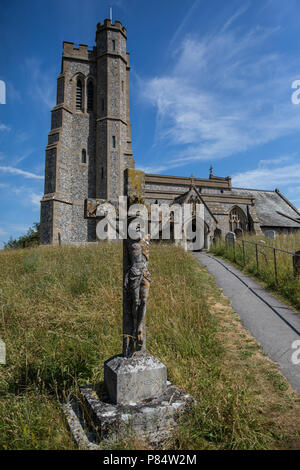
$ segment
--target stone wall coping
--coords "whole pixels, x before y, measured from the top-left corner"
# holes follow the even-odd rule
[[[149,174],[145,174],[145,183],[150,183],[173,184],[176,185],[180,184],[190,186],[192,179],[195,186],[217,187],[223,189],[230,189],[229,181],[224,179],[225,180],[216,181],[202,178],[186,177],[175,176],[165,175]]]

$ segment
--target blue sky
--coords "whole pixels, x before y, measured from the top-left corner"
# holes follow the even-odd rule
[[[235,186],[268,189],[278,188],[300,209],[300,106],[292,103],[292,81],[300,80],[299,3],[295,0],[161,0],[81,0],[32,0],[22,1],[0,0],[0,79],[7,84],[6,104],[0,104],[0,243],[24,233],[33,222],[39,221],[39,203],[43,190],[45,148],[50,127],[50,109],[55,105],[56,78],[59,73],[63,40],[94,45],[96,23],[109,16],[109,5],[113,5],[113,17],[120,20],[127,28],[131,67],[131,117],[133,137],[133,150],[137,168],[144,169],[148,172],[176,175],[207,177],[211,163],[217,176],[232,176]]]

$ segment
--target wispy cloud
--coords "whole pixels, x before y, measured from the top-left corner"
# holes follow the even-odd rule
[[[186,36],[177,52],[173,68],[168,75],[154,77],[143,82],[142,96],[156,108],[157,113],[154,145],[164,144],[169,147],[168,155],[173,154],[167,161],[162,161],[163,166],[181,166],[183,161],[186,163],[198,160],[212,160],[232,156],[298,131],[300,126],[300,108],[290,103],[290,87],[296,69],[291,71],[289,62],[274,52],[262,53],[264,43],[279,31],[278,27],[266,28],[257,27],[242,33],[238,30],[229,31],[234,20],[246,10],[247,5],[241,9],[227,22],[222,31],[212,36],[199,37],[195,36]]]
[[[10,127],[2,123],[0,123],[0,132],[3,131],[10,131],[11,129]]]
[[[0,166],[0,171],[6,173],[14,175],[18,175],[22,176],[26,178],[38,179],[40,180],[44,179],[44,177],[40,175],[37,175],[31,172],[22,170],[14,167],[8,166]]]
[[[42,197],[42,195],[41,193],[37,193],[31,192],[30,197],[30,201],[35,208],[40,208],[40,201]]]
[[[37,58],[30,58],[25,60],[25,65],[28,72],[31,76],[30,85],[30,93],[34,99],[37,99],[41,103],[48,109],[52,108],[55,104],[55,82],[53,79],[54,73],[49,73],[49,71],[43,63],[42,61]]]
[[[17,165],[21,162],[27,158],[33,153],[33,149],[29,149],[16,156],[11,160],[12,165]]]
[[[287,189],[289,196],[292,197],[298,193],[299,186],[295,186],[299,184],[300,176],[300,163],[294,163],[282,165],[283,162],[288,162],[292,158],[284,156],[283,157],[259,161],[256,168],[243,172],[237,173],[232,176],[232,182],[235,187],[244,187],[260,189],[274,189],[279,186],[285,187]]]
[[[247,2],[242,6],[226,21],[224,25],[221,29],[221,32],[223,32],[227,30],[237,19],[247,11],[250,5],[250,2]]]
[[[146,173],[151,174],[155,174],[160,173],[168,169],[170,167],[166,166],[156,166],[150,167],[152,166],[147,166],[139,165],[138,167],[137,165],[137,170],[140,170],[145,172]]]
[[[195,0],[192,5],[187,12],[187,13],[177,28],[169,43],[168,51],[169,50],[170,51],[173,46],[180,36],[186,25],[192,16],[198,8],[203,0]]]
[[[30,186],[26,186],[26,184],[17,186],[13,184],[4,183],[0,183],[0,189],[5,189],[5,193],[9,195],[11,201],[16,200],[18,201],[18,205],[28,208],[30,207],[34,211],[40,208],[40,203],[42,196],[42,192],[37,192],[35,187],[34,189]]]

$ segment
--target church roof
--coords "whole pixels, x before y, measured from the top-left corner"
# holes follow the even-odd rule
[[[190,189],[186,192],[178,196],[174,199],[174,203],[181,204],[188,203],[191,197],[194,196],[202,203],[203,203],[209,213],[216,223],[217,223],[217,221],[214,215],[206,203],[201,196],[194,184],[190,185]]]
[[[300,213],[278,190],[272,191],[247,189],[241,188],[232,188],[232,194],[250,196],[255,197],[255,202],[256,212],[261,225],[262,226],[283,227],[296,228],[300,228]]]

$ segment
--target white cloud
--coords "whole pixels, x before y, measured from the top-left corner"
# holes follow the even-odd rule
[[[182,33],[185,27],[192,16],[196,11],[200,5],[201,0],[195,0],[192,5],[187,12],[187,13],[176,30],[170,41],[168,50],[170,51],[173,46]]]
[[[39,194],[32,192],[30,195],[30,200],[34,207],[39,208],[40,206],[40,201],[42,197],[42,195],[40,192]]]
[[[142,96],[157,109],[155,143],[163,143],[172,148],[173,156],[167,161],[162,161],[162,166],[179,166],[190,161],[219,159],[240,153],[298,131],[300,127],[300,107],[291,104],[290,98],[293,75],[289,68],[290,64],[275,53],[262,53],[264,42],[277,32],[278,28],[255,28],[242,35],[228,31],[229,23],[221,33],[201,38],[187,35],[174,56],[175,61],[173,69],[166,75],[154,77],[143,82]]]
[[[236,187],[244,187],[260,189],[274,189],[279,186],[288,186],[288,192],[291,197],[299,192],[299,186],[300,174],[300,163],[287,164],[286,166],[279,165],[281,158],[276,159],[264,160],[259,161],[257,168],[240,173],[234,174],[232,177],[232,184]]]
[[[53,80],[54,72],[48,70],[43,66],[42,61],[36,58],[25,59],[25,65],[27,70],[30,74],[30,94],[41,103],[45,105],[47,109],[51,109],[55,104],[55,80]]]
[[[8,233],[6,232],[0,228],[0,236],[5,235]]]
[[[9,131],[11,130],[10,127],[2,123],[0,123],[0,131]]]
[[[164,166],[151,167],[149,166],[143,166],[139,165],[141,166],[137,166],[137,170],[140,170],[146,172],[144,173],[153,174],[160,173],[164,171],[170,167]]]
[[[235,12],[226,22],[222,28],[221,31],[222,32],[226,31],[229,27],[230,26],[249,8],[250,4],[251,3],[246,3]]]
[[[40,180],[44,179],[44,177],[39,175],[34,174],[34,173],[22,170],[14,167],[8,166],[0,166],[0,171],[4,172],[5,173],[16,175],[20,175],[26,177],[24,178],[42,179]]]

